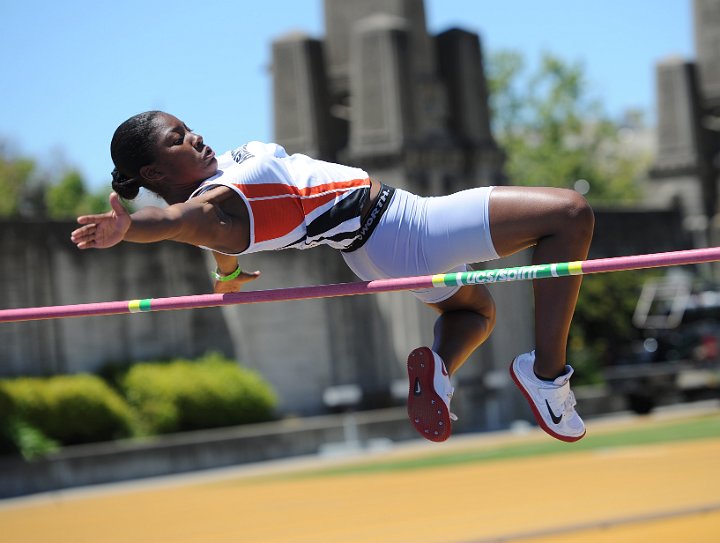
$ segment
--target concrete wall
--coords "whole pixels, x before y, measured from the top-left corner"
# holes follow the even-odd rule
[[[14,457],[0,457],[0,499],[42,492],[203,470],[305,455],[354,453],[380,446],[387,447],[393,442],[411,439],[417,435],[408,423],[403,409],[390,409],[354,415],[352,419],[339,415],[290,420],[280,422],[193,432],[159,437],[151,440],[114,442],[70,447],[41,459],[30,462]],[[345,441],[351,434],[354,440]],[[352,422],[352,432],[347,430]]]
[[[212,287],[202,255],[196,248],[167,242],[154,245],[123,244],[109,251],[78,251],[68,239],[75,224],[50,222],[0,222],[0,308],[45,306],[194,294],[208,291]],[[123,316],[114,316],[5,324],[0,327],[0,375],[42,375],[96,370],[105,363],[173,357],[194,357],[213,349],[232,356],[232,343],[224,320],[217,310],[204,309],[196,311],[179,311]]]
[[[402,397],[392,394],[393,385],[406,380],[404,366],[408,352],[417,346],[431,344],[434,313],[405,292],[379,295],[247,305],[221,308],[2,324],[0,328],[0,376],[41,375],[97,371],[109,363],[198,356],[210,350],[217,350],[262,373],[278,391],[281,413],[304,415],[328,412],[322,398],[326,388],[357,383],[363,389],[363,407],[383,407],[405,403]],[[68,239],[73,223],[0,222],[0,308],[31,307],[206,293],[212,288],[208,273],[212,266],[207,254],[195,248],[169,242],[155,245],[122,244],[108,251],[78,251]],[[502,318],[493,339],[463,368],[457,379],[470,383],[456,401],[458,408],[466,403],[464,423],[473,427],[485,427],[484,394],[472,392],[494,368],[502,371],[510,357],[532,346],[530,285],[518,284],[494,287]],[[338,252],[319,247],[310,251],[290,251],[244,256],[242,267],[264,272],[248,289],[265,289],[355,281]],[[503,265],[526,262],[520,257]],[[509,411],[502,422],[515,415]]]

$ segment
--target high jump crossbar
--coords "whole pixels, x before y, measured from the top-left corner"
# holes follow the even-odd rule
[[[13,322],[158,311],[191,309],[232,305],[335,297],[407,290],[542,279],[651,268],[685,265],[720,261],[720,247],[559,263],[480,270],[413,277],[375,280],[369,281],[287,288],[220,294],[189,295],[185,296],[27,308],[8,309],[0,310],[0,322]]]

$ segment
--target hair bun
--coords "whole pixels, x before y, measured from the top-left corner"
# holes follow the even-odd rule
[[[128,177],[115,168],[112,172],[112,189],[122,198],[128,200],[133,200],[138,196],[141,186],[137,179]]]

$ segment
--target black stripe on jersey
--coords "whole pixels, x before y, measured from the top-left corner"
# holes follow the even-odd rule
[[[321,244],[326,241],[331,241],[337,243],[347,240],[351,241],[357,237],[359,229],[348,232],[341,232],[329,237],[319,237],[312,240],[312,244]],[[305,235],[300,238],[276,250],[282,250],[292,248],[302,248],[302,244],[307,242],[308,237]]]
[[[354,240],[358,236],[359,228],[352,231],[338,233],[332,236],[322,239],[327,240],[337,243],[348,240]]]
[[[292,242],[282,247],[275,249],[276,250],[283,250],[291,248],[295,248],[299,245],[300,245],[306,241],[307,237],[308,236],[304,235],[303,236]]]
[[[363,187],[365,188],[355,190],[327,211],[313,220],[312,222],[307,225],[307,236],[311,238],[318,237],[342,224],[342,223],[355,218],[359,218],[362,212],[363,206],[369,197],[370,193],[370,187]]]

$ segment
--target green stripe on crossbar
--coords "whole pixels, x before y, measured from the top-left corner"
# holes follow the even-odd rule
[[[130,313],[144,312],[151,311],[151,299],[144,299],[140,300],[132,300],[128,302],[128,308]]]

